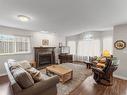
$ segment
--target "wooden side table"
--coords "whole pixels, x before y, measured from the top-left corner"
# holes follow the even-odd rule
[[[32,67],[36,68],[36,62],[35,61],[31,61],[30,63]]]
[[[91,70],[92,62],[88,61],[84,61],[84,62],[89,70],[90,68]]]

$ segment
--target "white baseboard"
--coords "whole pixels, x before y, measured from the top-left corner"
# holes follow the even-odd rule
[[[116,75],[112,75],[115,77],[120,79],[127,80],[127,77],[120,76]]]
[[[8,74],[1,74],[0,77],[2,76],[6,76]]]

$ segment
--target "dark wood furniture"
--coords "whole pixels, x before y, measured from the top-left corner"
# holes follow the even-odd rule
[[[93,63],[89,61],[84,61],[85,65],[86,63],[87,69],[91,69],[91,66],[93,66]]]
[[[36,62],[35,61],[31,61],[30,64],[32,67],[36,68]]]
[[[94,72],[94,79],[97,83],[102,84],[108,86],[112,85],[113,83],[113,72],[117,69],[118,65],[114,65],[112,64],[112,60],[110,59],[106,59],[106,67],[103,69],[98,68],[96,67],[92,67],[92,71]]]
[[[54,51],[55,47],[34,47],[34,51],[35,55],[34,53],[35,57],[36,67],[38,69],[40,69],[46,66],[46,65],[55,64],[55,52]]]
[[[60,65],[62,63],[70,62],[71,64],[73,60],[73,55],[69,54],[59,54]]]

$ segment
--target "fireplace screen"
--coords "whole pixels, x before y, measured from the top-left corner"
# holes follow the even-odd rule
[[[39,66],[43,66],[46,65],[51,64],[51,54],[39,54]]]

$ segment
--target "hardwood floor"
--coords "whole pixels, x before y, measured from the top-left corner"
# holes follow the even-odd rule
[[[0,75],[0,95],[12,95],[12,93],[9,86],[9,81],[7,76],[3,76],[1,77]]]
[[[122,80],[117,78],[114,78],[114,82],[113,86],[106,86],[95,84],[97,83],[93,80],[93,76],[88,77],[78,88],[77,88],[69,95],[127,95],[127,82],[126,80]],[[0,77],[0,95],[12,95],[11,92],[10,88],[9,87],[9,82],[7,76],[2,76],[4,77]]]
[[[93,76],[91,76],[87,78],[78,88],[73,91],[70,95],[127,95],[127,80],[123,80],[116,78],[114,78],[113,85],[111,86],[105,86],[97,84],[96,83],[93,78]]]

